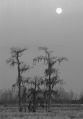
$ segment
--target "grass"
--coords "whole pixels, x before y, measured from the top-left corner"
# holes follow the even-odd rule
[[[0,119],[83,119],[83,111],[81,110],[61,110],[63,109],[56,111],[58,112],[51,112],[47,113],[47,112],[42,113],[40,112],[31,113],[25,112],[27,113],[23,112],[19,112],[14,110],[13,112],[11,109],[10,109],[3,107],[2,110],[0,109],[1,110],[0,113]]]
[[[71,117],[74,117],[76,119],[83,119],[83,112],[81,113],[74,113],[76,112],[72,113],[71,110],[69,114],[69,112],[63,112],[55,114],[51,113],[50,114],[48,113],[43,113],[45,114],[41,113],[40,114],[38,113],[25,113],[21,112],[23,113],[15,112],[10,112],[12,113],[8,112],[1,112],[0,115],[0,119],[71,119]],[[79,114],[78,116],[76,115]]]

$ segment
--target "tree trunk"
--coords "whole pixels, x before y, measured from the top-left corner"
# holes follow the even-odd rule
[[[18,94],[19,98],[19,112],[23,111],[22,110],[21,105],[21,80],[20,69],[20,65],[18,57],[17,56],[18,66],[18,81],[19,87],[18,85],[19,90]]]
[[[48,107],[48,111],[50,111],[51,101],[51,72],[50,63],[49,65],[49,96]]]
[[[48,111],[50,111],[51,101],[51,87],[50,80],[50,76],[49,79],[49,96],[48,107]]]
[[[33,111],[36,112],[36,79],[35,81],[35,86],[34,90],[35,88],[34,93],[34,97],[33,104],[34,102],[33,107]]]
[[[22,110],[21,105],[21,87],[19,82],[19,93],[18,91],[19,95],[18,93],[19,97],[19,112],[23,111]]]

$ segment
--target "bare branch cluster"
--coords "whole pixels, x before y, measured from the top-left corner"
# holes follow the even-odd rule
[[[61,85],[63,82],[63,80],[59,77],[59,73],[57,68],[56,67],[57,62],[59,64],[60,64],[64,61],[65,61],[69,60],[65,57],[60,57],[52,56],[52,52],[54,51],[49,51],[47,47],[39,47],[39,51],[40,50],[44,51],[45,55],[41,55],[34,58],[33,61],[34,64],[41,62],[45,62],[43,63],[47,65],[47,67],[44,72],[45,75],[42,77],[35,76],[34,78],[29,77],[25,78],[24,78],[22,74],[29,70],[31,67],[31,66],[24,63],[21,59],[21,58],[23,55],[24,51],[28,50],[25,48],[17,48],[13,47],[12,49],[11,47],[11,56],[12,57],[8,58],[7,63],[11,65],[11,66],[15,66],[16,64],[17,68],[18,76],[15,84],[12,85],[13,88],[18,87],[19,91],[18,90],[19,102],[19,111],[21,111],[21,104],[22,100],[23,102],[25,101],[26,103],[27,98],[30,98],[29,105],[29,110],[32,102],[33,104],[33,111],[36,111],[36,104],[38,100],[36,100],[40,98],[38,97],[37,99],[37,96],[43,92],[43,99],[42,99],[43,101],[45,97],[46,103],[47,105],[48,103],[48,107],[50,110],[50,107],[52,95],[56,94],[56,91],[54,89],[55,85],[60,83]],[[25,84],[31,85],[32,87],[28,90],[28,94],[27,95],[26,90],[27,92]],[[24,87],[23,95],[21,97],[21,87]],[[45,87],[45,91],[42,91],[40,87],[43,85]]]

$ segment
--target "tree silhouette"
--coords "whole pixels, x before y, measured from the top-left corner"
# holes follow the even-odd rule
[[[40,90],[40,85],[44,84],[43,83],[43,79],[41,77],[35,76],[33,77],[35,78],[31,78],[29,77],[25,79],[27,80],[24,80],[24,84],[25,83],[31,84],[31,86],[28,90],[28,94],[27,94],[29,105],[29,111],[31,111],[36,112],[37,100],[38,102],[37,98],[38,99],[37,97]]]
[[[13,84],[13,87],[17,86],[19,90],[18,92],[19,102],[19,111],[22,111],[21,104],[21,86],[23,85],[22,74],[28,70],[29,69],[29,65],[28,67],[22,60],[21,62],[21,58],[23,54],[23,52],[27,50],[28,49],[23,48],[25,49],[21,48],[17,48],[13,47],[12,49],[11,47],[11,56],[7,61],[7,63],[11,65],[11,66],[15,66],[16,64],[17,68],[18,74],[17,80],[15,84]]]
[[[69,60],[65,57],[57,57],[51,56],[52,51],[49,51],[48,48],[44,47],[39,47],[39,50],[43,50],[45,53],[45,55],[35,57],[33,60],[33,63],[44,61],[44,64],[48,65],[47,66],[47,68],[45,70],[45,79],[46,85],[48,92],[47,90],[48,94],[48,110],[50,110],[51,100],[51,96],[53,87],[58,83],[62,82],[63,81],[59,78],[58,74],[58,70],[57,72],[56,68],[54,68],[55,64],[57,63],[61,64],[60,63],[66,60],[66,61]]]

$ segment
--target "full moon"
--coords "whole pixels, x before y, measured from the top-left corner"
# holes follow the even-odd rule
[[[57,14],[61,14],[63,12],[62,8],[57,8],[56,11]]]

